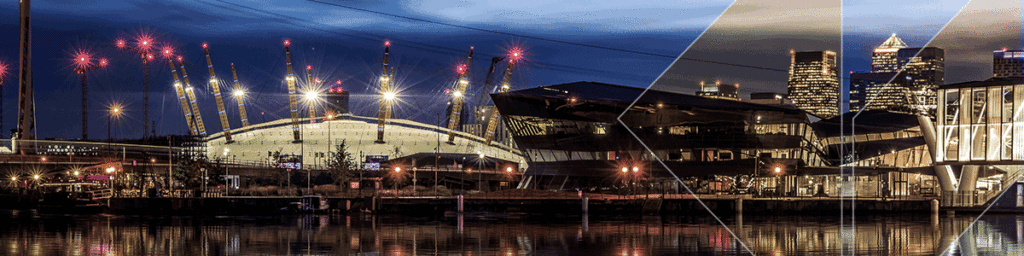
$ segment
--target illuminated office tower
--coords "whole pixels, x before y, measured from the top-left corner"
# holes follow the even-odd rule
[[[887,72],[896,72],[900,69],[897,60],[897,53],[900,49],[908,47],[895,33],[887,39],[873,50],[872,57],[872,64],[871,71],[872,73]]]
[[[788,89],[789,97],[797,107],[819,117],[828,118],[838,115],[839,111],[839,96],[840,89],[838,77],[837,54],[833,51],[796,52],[791,50],[791,65],[789,69]]]
[[[999,78],[1008,77],[1024,77],[1024,51],[1020,50],[1007,50],[1005,47],[1004,49],[993,52],[993,77]]]
[[[937,102],[936,91],[938,87],[944,83],[944,49],[933,47],[925,47],[923,48],[905,48],[898,51],[897,56],[897,60],[900,67],[902,67],[902,71],[897,78],[899,83],[903,84],[908,92],[911,106],[914,109],[920,110],[930,115],[934,115]]]
[[[909,103],[907,96],[907,87],[897,81],[889,82],[899,74],[892,72],[881,72],[877,73],[859,72],[854,72],[850,74],[850,92],[849,97],[850,111],[855,112],[862,109],[867,110],[886,110],[905,113],[910,112]]]

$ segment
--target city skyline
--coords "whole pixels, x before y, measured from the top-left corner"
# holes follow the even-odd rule
[[[264,91],[259,98],[252,98],[249,120],[261,122],[287,116],[283,103],[261,106],[258,102],[284,102],[282,89],[267,82],[282,78],[278,43],[284,38],[295,38],[298,44],[295,55],[303,62],[319,67],[316,71],[341,76],[347,87],[353,87],[353,113],[368,115],[373,110],[357,108],[367,104],[368,83],[374,78],[371,67],[377,62],[380,41],[349,37],[342,33],[332,33],[271,18],[258,24],[270,23],[257,40],[230,23],[242,21],[252,22],[251,16],[268,15],[245,7],[256,7],[221,1],[182,6],[163,4],[151,16],[184,21],[173,23],[148,23],[130,12],[120,15],[139,25],[125,25],[124,20],[65,12],[59,5],[38,2],[35,6],[36,67],[41,137],[77,138],[80,128],[52,121],[77,118],[76,107],[57,99],[78,97],[77,83],[69,71],[64,70],[66,53],[79,45],[91,46],[99,56],[109,57],[116,68],[90,74],[92,122],[101,122],[103,106],[96,105],[118,102],[127,106],[127,123],[141,123],[141,89],[138,85],[140,66],[122,53],[109,49],[110,39],[143,30],[150,31],[166,41],[172,41],[188,54],[186,61],[197,65],[193,72],[201,71],[200,43],[209,42],[214,56],[214,65],[225,71],[229,62],[238,64],[241,83],[255,91]],[[710,3],[697,6],[681,5],[676,8],[695,15],[684,18],[656,19],[647,17],[634,21],[649,25],[632,30],[624,29],[623,17],[639,16],[638,12],[627,12],[614,18],[577,19],[575,15],[555,12],[504,24],[510,32],[545,37],[566,33],[571,42],[627,49],[638,47],[642,51],[674,57],[702,32],[729,5]],[[525,66],[517,84],[525,88],[554,83],[591,80],[643,87],[655,78],[672,59],[593,49],[571,45],[565,46],[576,50],[567,51],[552,47],[561,44],[529,39],[511,40],[529,47],[532,62]],[[399,67],[406,63],[409,80],[417,83],[409,93],[428,96],[415,101],[430,102],[428,110],[400,106],[397,117],[428,122],[434,112],[444,112],[442,92],[451,76],[443,71],[457,62],[463,48],[473,45],[485,53],[498,54],[509,41],[505,39],[485,39],[487,32],[474,31],[460,32],[460,28],[428,23],[424,25],[449,36],[463,33],[468,40],[450,39],[458,42],[451,50],[395,42]],[[151,116],[168,116],[157,120],[158,134],[183,133],[185,129],[181,118],[174,115],[173,96],[168,90],[171,79],[156,65],[151,75]],[[937,27],[943,14],[952,15],[957,3],[950,1],[929,12],[897,13],[914,19],[899,24],[877,25],[893,31],[909,33],[908,41],[922,40],[929,26]],[[377,35],[394,34],[396,39],[412,39],[428,45],[449,44],[438,38],[424,35],[414,21],[384,15],[387,20],[399,20],[404,29],[393,29],[388,33],[364,30],[381,25],[352,26]],[[753,91],[785,92],[784,87],[772,86],[785,80],[732,81],[723,77],[724,82],[744,84],[739,94],[744,97]],[[857,12],[872,2],[856,2],[843,5],[848,20],[864,22],[866,14]],[[355,8],[371,9],[381,7],[383,12],[414,17],[424,12],[415,8],[387,8],[371,4]],[[14,90],[7,88],[4,127],[13,127]],[[127,7],[121,4],[101,3],[85,9],[103,13],[114,13]],[[327,38],[349,38],[356,44],[340,46],[360,53],[339,55],[338,46]],[[216,113],[209,93],[199,93],[202,113]],[[589,12],[607,16],[607,10],[624,9],[620,4],[588,6]],[[0,61],[10,62],[15,59],[12,45],[0,43]],[[486,63],[478,60],[471,90],[481,84]],[[850,25],[851,37],[866,37],[875,33],[858,25]],[[213,19],[204,12],[217,13],[230,8],[241,10],[238,14]],[[456,21],[489,26],[474,14]],[[626,61],[619,64],[605,61],[595,62],[570,56],[601,56],[592,58]],[[306,2],[292,11],[325,6],[320,3]],[[610,72],[623,63],[636,69]],[[544,26],[524,25],[534,23],[559,24],[576,24],[563,26]],[[151,4],[136,4],[128,7],[150,10]],[[67,26],[77,20],[88,20],[88,25]],[[335,60],[354,60],[355,65],[348,64],[338,65]],[[56,32],[64,36],[47,40],[41,39]],[[461,7],[463,13],[482,6]],[[376,14],[360,11],[348,10],[363,16]],[[240,126],[237,119],[231,117],[232,127]],[[210,28],[224,33],[210,33],[201,28]],[[0,9],[14,9],[14,5],[0,5]],[[843,58],[843,65],[857,58]],[[5,22],[0,25],[13,28],[14,24]],[[739,9],[746,4],[740,1],[734,9]],[[855,38],[847,46],[859,44]],[[347,25],[329,23],[337,28]],[[229,115],[238,115],[228,108]],[[95,132],[92,137],[103,137]]]

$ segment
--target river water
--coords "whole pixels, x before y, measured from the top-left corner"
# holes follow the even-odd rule
[[[829,216],[723,216],[724,227],[712,216],[659,217],[655,216],[572,216],[497,214],[452,214],[428,217],[357,215],[225,216],[213,217],[87,215],[42,215],[30,210],[0,210],[0,255],[589,255],[749,255],[748,249],[758,255],[937,255],[947,250],[954,255],[1024,255],[1024,215],[985,215],[972,225],[973,217],[967,214],[948,215],[878,215],[858,217],[853,223]],[[733,238],[733,233],[741,238],[742,244]],[[966,229],[965,236],[957,236]]]

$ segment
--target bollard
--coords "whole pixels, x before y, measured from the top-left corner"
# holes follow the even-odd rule
[[[345,210],[347,211],[351,211],[351,200],[345,200]]]
[[[457,202],[457,211],[460,213],[464,212],[464,196],[462,195],[458,195]]]
[[[735,202],[736,215],[737,214],[742,215],[743,211],[743,199],[741,198],[737,198]]]
[[[588,209],[589,199],[588,197],[583,197],[582,200],[582,212],[584,213],[588,213]]]
[[[939,213],[939,202],[937,199],[933,199],[932,201],[931,199],[931,210],[933,214],[938,215]]]

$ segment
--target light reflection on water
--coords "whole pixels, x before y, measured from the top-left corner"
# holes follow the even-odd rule
[[[708,217],[649,217],[490,215],[451,215],[432,217],[345,215],[251,217],[155,217],[96,215],[38,215],[33,211],[0,210],[0,255],[300,255],[313,254],[402,255],[614,255],[626,256],[710,254],[725,255],[747,255],[728,230]],[[838,218],[807,216],[772,217],[760,216],[725,217],[724,222],[758,255],[838,255],[844,243],[852,245],[858,255],[936,255],[949,246],[954,255],[1024,255],[1024,215],[987,215],[971,227],[963,238],[956,236],[974,220],[968,214],[954,216],[902,215],[864,217],[857,219],[854,241],[842,241]]]

